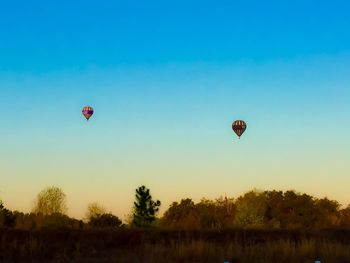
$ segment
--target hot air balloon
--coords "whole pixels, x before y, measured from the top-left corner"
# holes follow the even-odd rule
[[[94,112],[93,108],[89,106],[85,106],[82,111],[82,113],[87,120],[88,121],[93,114]]]
[[[235,133],[236,133],[239,138],[240,138],[245,131],[247,126],[245,122],[242,120],[237,120],[232,123],[232,128]]]

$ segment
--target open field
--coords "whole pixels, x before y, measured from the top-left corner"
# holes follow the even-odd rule
[[[350,262],[350,230],[266,230],[240,230],[212,231],[183,231],[120,229],[116,230],[74,230],[70,229],[52,230],[26,231],[9,229],[0,229],[0,256],[1,262],[125,262],[161,263],[159,262],[180,263],[194,262],[199,263],[223,262],[225,258],[231,261],[245,263],[251,262],[264,263],[280,262],[293,263],[312,262],[316,259],[329,263],[345,263]]]

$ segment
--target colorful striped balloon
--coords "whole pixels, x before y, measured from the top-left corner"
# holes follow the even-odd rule
[[[93,114],[94,112],[93,108],[89,106],[85,106],[82,111],[83,114],[87,120],[88,121]]]
[[[240,139],[241,135],[245,132],[247,126],[245,122],[242,120],[237,120],[233,122],[232,127],[233,131],[234,131]]]

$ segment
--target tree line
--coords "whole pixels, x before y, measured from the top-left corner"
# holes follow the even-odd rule
[[[204,198],[196,203],[189,197],[172,203],[162,216],[157,217],[161,204],[160,200],[154,200],[148,188],[143,185],[135,190],[135,199],[132,212],[125,222],[110,212],[107,212],[106,208],[96,201],[88,205],[84,220],[80,220],[67,216],[66,196],[60,188],[52,186],[44,189],[37,196],[32,211],[28,213],[8,210],[0,200],[0,226],[30,230],[46,228],[55,228],[64,227],[81,229],[96,228],[114,228],[127,227],[144,228],[148,227],[168,229],[199,230],[212,229],[219,230],[236,228],[285,229],[308,228],[350,228],[350,205],[343,209],[337,201],[326,198],[319,199],[307,194],[293,191],[262,191],[252,190],[236,198],[221,197],[214,200]]]

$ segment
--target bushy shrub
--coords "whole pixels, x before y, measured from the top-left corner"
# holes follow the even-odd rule
[[[16,223],[16,215],[11,211],[5,208],[4,207],[1,201],[0,203],[0,228],[1,226],[8,227],[14,227]]]
[[[110,227],[119,227],[122,225],[122,221],[116,216],[110,213],[107,213],[103,214],[99,214],[90,218],[89,225],[93,227],[101,228]]]

